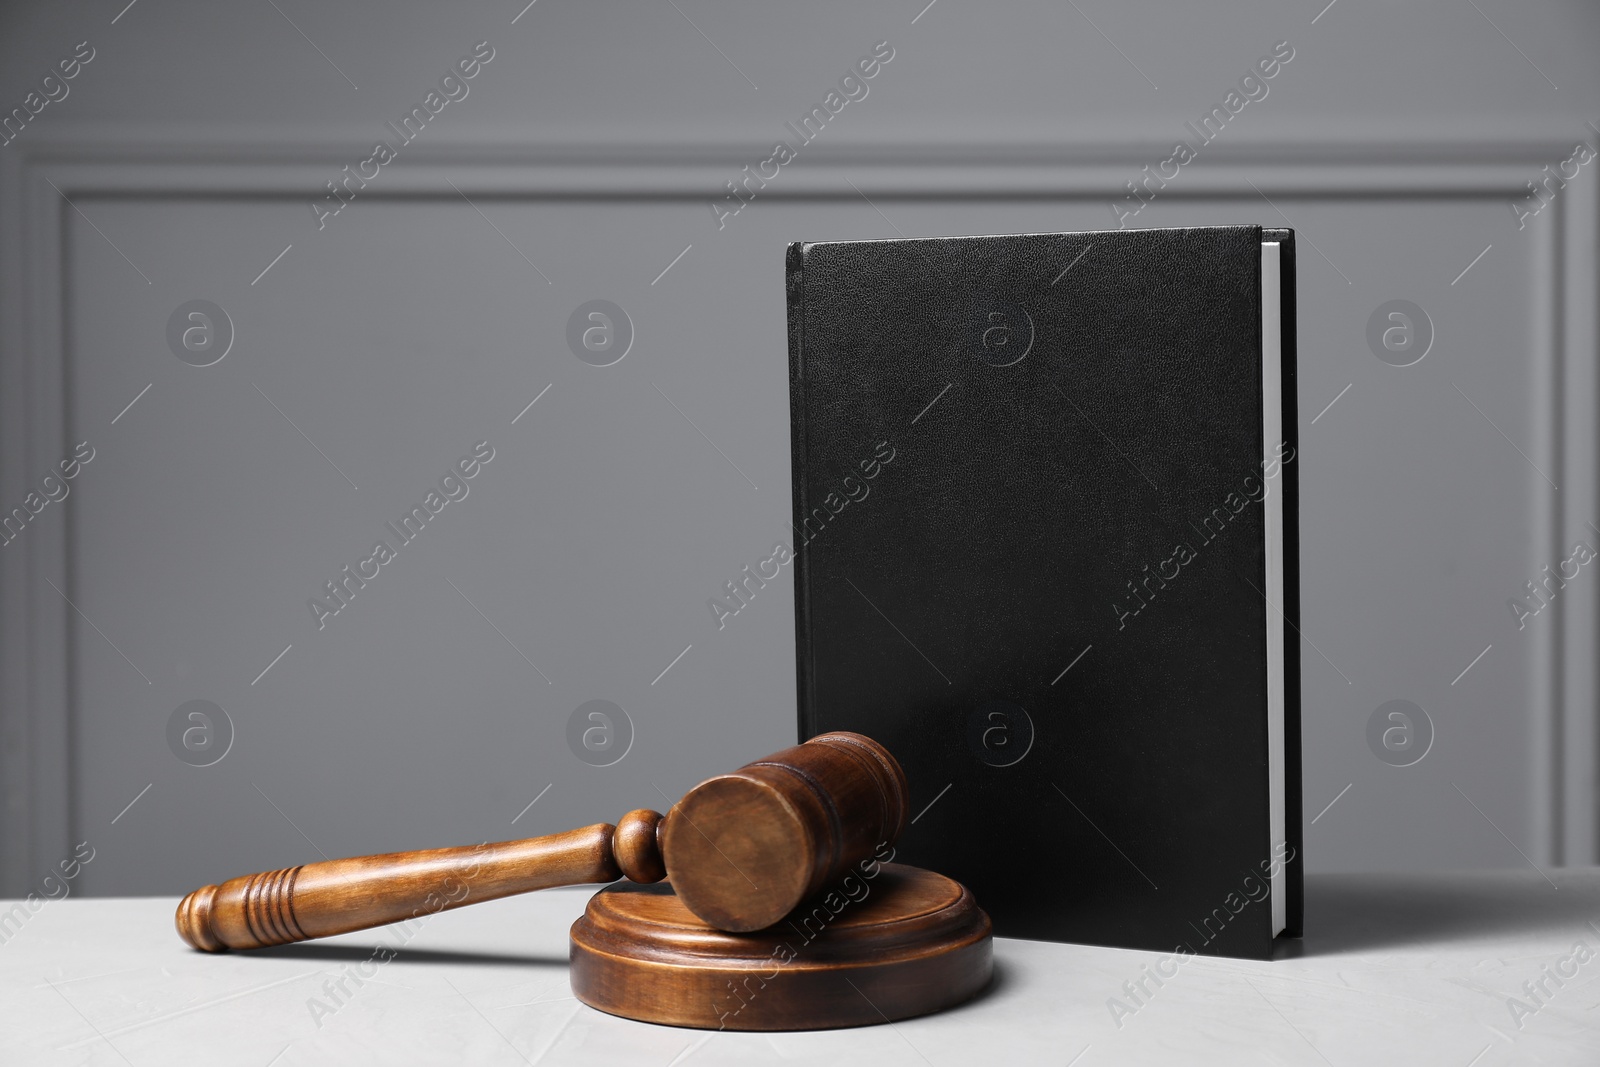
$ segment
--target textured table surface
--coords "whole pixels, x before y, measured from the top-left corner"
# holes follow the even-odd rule
[[[1249,1063],[1478,1066],[1515,1063],[1600,1064],[1600,870],[1452,875],[1315,877],[1308,882],[1307,939],[1273,963],[1195,958],[1136,1000],[1126,990],[1160,954],[998,939],[996,982],[981,999],[942,1015],[856,1030],[761,1035],[688,1031],[629,1022],[593,1011],[574,1000],[567,985],[567,928],[586,902],[587,890],[554,890],[433,916],[391,961],[373,966],[374,950],[395,942],[381,930],[253,953],[206,956],[183,947],[172,929],[172,899],[63,899],[20,914],[0,904],[0,1063],[177,1065],[416,1064],[795,1064],[946,1065]]]

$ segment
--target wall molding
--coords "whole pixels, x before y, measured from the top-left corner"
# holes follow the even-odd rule
[[[364,127],[309,141],[298,131],[185,128],[65,125],[0,148],[0,488],[10,495],[70,450],[66,387],[69,329],[66,322],[64,237],[73,209],[63,197],[314,200],[342,166],[364,157],[376,135]],[[0,896],[26,894],[85,830],[85,813],[73,812],[72,648],[71,510],[65,520],[30,532],[0,553]],[[1540,496],[1527,553],[1531,574],[1585,521],[1599,522],[1600,445],[1595,428],[1600,352],[1593,296],[1600,288],[1600,197],[1578,184],[1531,222],[1535,269],[1528,281],[1535,322],[1530,358],[1541,431],[1535,455],[1563,489]],[[1249,183],[1275,199],[1514,198],[1546,163],[1567,157],[1572,140],[1507,136],[1449,140],[1301,140],[1218,142],[1161,193],[1173,200],[1255,195]],[[1111,202],[1140,170],[1170,154],[1165,137],[1076,143],[1068,147],[985,143],[809,146],[761,194],[773,200],[884,198],[1010,198]],[[450,182],[474,196],[508,199],[650,198],[693,202],[716,199],[744,165],[766,157],[767,144],[517,144],[442,138],[412,145],[361,196],[377,199],[458,198]],[[1600,631],[1600,592],[1557,599],[1555,625],[1539,627],[1528,710],[1534,734],[1529,772],[1534,838],[1528,853],[1537,864],[1600,863],[1600,729],[1595,721],[1600,682],[1594,647]]]

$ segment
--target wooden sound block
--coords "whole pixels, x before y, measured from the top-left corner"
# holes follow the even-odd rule
[[[965,887],[939,874],[906,865],[881,864],[872,879],[856,873],[841,883],[841,892],[814,898],[771,927],[748,933],[726,933],[708,926],[681,902],[668,883],[618,883],[598,892],[571,929],[571,984],[577,999],[603,1012],[641,1021],[694,1028],[758,1031],[821,1029],[871,1025],[948,1009],[984,990],[992,976],[992,923]]]

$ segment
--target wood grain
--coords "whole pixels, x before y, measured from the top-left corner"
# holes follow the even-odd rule
[[[964,887],[940,875],[905,865],[881,864],[872,878],[857,870],[775,926],[745,934],[716,931],[692,913],[666,883],[651,885],[618,884],[597,893],[571,931],[571,983],[577,999],[608,1013],[642,1021],[697,1028],[760,1031],[809,1029],[871,1025],[941,1010],[970,999],[986,988],[992,977],[992,929],[988,918]]]
[[[339,934],[419,917],[481,901],[554,886],[614,881],[621,874],[612,849],[617,826],[596,824],[563,833],[524,840],[334,860],[241,877],[194,891],[180,903],[175,919],[179,935],[193,947],[209,951],[256,948]],[[661,817],[651,812],[626,816],[636,828]]]
[[[560,834],[517,841],[325,861],[244,876],[196,890],[182,899],[174,917],[178,933],[190,946],[207,951],[256,948],[355,931],[522,892],[563,885],[611,881],[625,875],[636,883],[652,883],[670,874],[686,906],[713,927],[743,932],[768,926],[827,883],[896,840],[905,825],[908,791],[903,773],[889,752],[862,735],[835,732],[784,750],[695,787],[666,817],[645,809],[629,812],[616,824],[597,824]]]
[[[660,838],[666,869],[679,897],[693,913],[720,930],[739,932],[766,928],[847,869],[897,840],[905,825],[910,794],[902,770],[887,750],[862,734],[827,733],[700,784],[673,807],[661,824]]]

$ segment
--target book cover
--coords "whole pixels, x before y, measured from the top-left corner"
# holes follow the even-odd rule
[[[885,743],[907,770],[915,815],[896,857],[964,881],[994,920],[997,935],[1268,959],[1276,937],[1302,931],[1294,258],[1293,231],[1237,226],[797,244],[787,249],[799,736],[853,729]]]

